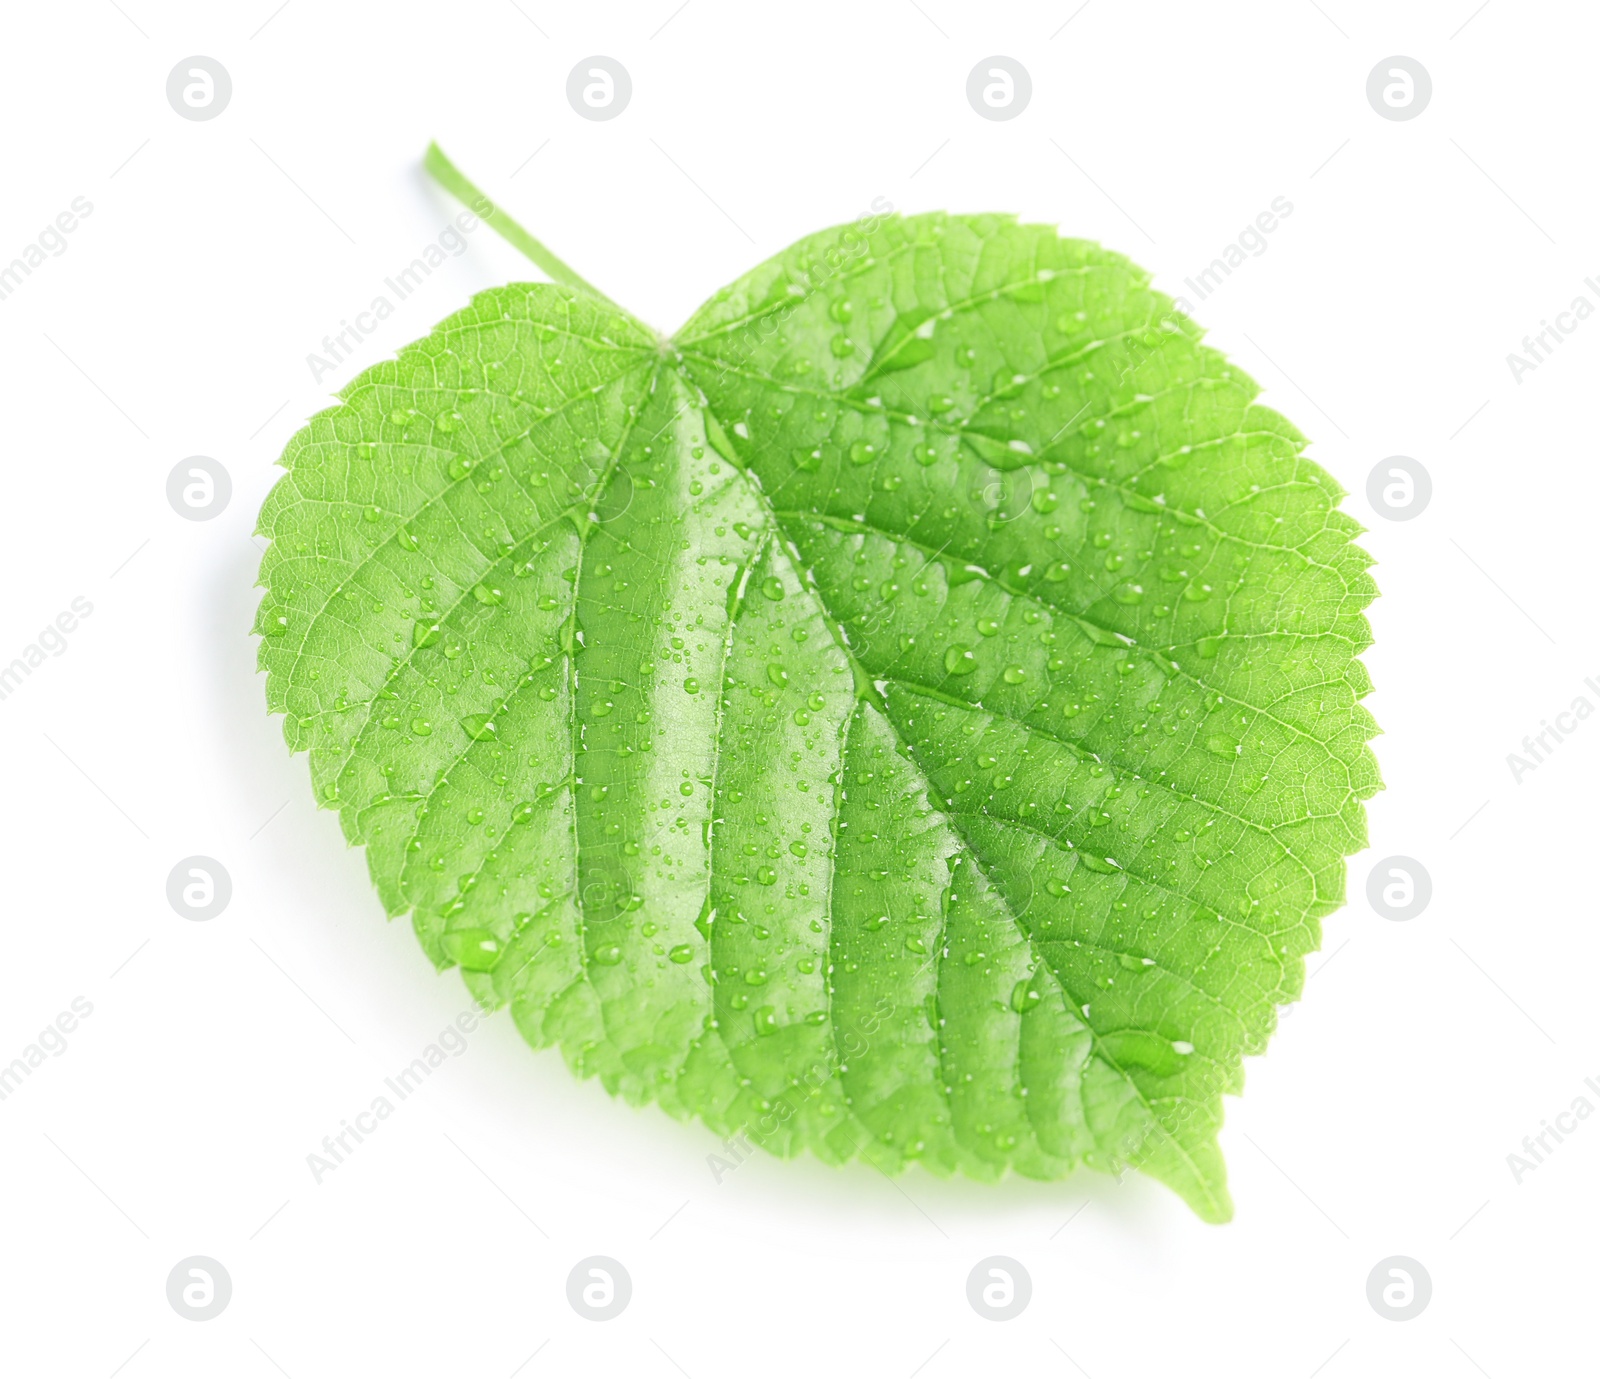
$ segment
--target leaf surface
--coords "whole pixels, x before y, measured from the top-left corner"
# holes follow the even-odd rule
[[[1344,890],[1344,857],[1366,845],[1363,800],[1378,788],[1361,662],[1373,585],[1336,483],[1301,453],[1306,440],[1120,255],[1003,217],[926,215],[819,233],[718,292],[669,343],[595,293],[536,283],[496,288],[352,385],[291,441],[265,509],[261,660],[292,749],[309,749],[315,787],[366,855],[387,912],[410,915],[426,952],[605,1087],[773,1150],[990,1178],[1136,1166],[1168,1183],[1209,1221],[1231,1214],[1216,1133],[1247,1054],[1260,1054]]]

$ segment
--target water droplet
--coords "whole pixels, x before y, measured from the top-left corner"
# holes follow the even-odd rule
[[[489,714],[474,714],[461,719],[463,728],[469,737],[476,741],[494,740],[498,729]]]
[[[786,668],[781,663],[769,663],[766,668],[766,674],[769,681],[775,686],[781,689],[787,687],[789,678]]]
[[[432,724],[427,718],[418,717],[413,719],[410,725],[411,732],[417,736],[429,736],[432,731]]]
[[[497,606],[503,604],[504,600],[503,590],[485,583],[478,583],[472,590],[473,597],[480,603],[489,606]]]
[[[621,963],[623,955],[623,951],[620,945],[612,944],[597,949],[592,956],[593,962],[606,966],[615,966]]]
[[[878,451],[876,446],[867,440],[857,440],[850,445],[848,453],[852,465],[863,466],[870,463],[877,457]]]
[[[683,687],[685,692],[692,695],[698,693],[700,688],[698,680],[692,677],[685,679]]]
[[[1241,744],[1236,740],[1225,735],[1218,734],[1208,737],[1206,745],[1209,751],[1221,757],[1228,758],[1234,758],[1240,755],[1242,751]]]
[[[1114,1063],[1123,1067],[1142,1068],[1159,1077],[1172,1076],[1182,1069],[1182,1056],[1177,1053],[1173,1043],[1153,1033],[1135,1030],[1124,1030],[1109,1033],[1103,1037],[1102,1045]]]
[[[1026,678],[1026,672],[1022,666],[1013,664],[1008,666],[1004,669],[1002,677],[1005,682],[1013,685],[1022,683]]]
[[[690,944],[685,943],[676,945],[670,949],[667,955],[670,961],[675,964],[682,965],[690,963],[695,955],[694,949]]]
[[[442,635],[442,625],[436,621],[419,620],[413,626],[413,642],[415,647],[422,648],[430,646],[439,641]]]
[[[501,949],[499,942],[490,930],[482,928],[468,928],[451,931],[444,936],[444,946],[447,954],[463,968],[474,971],[486,971],[492,969],[498,960]]]
[[[771,601],[782,601],[786,595],[782,582],[777,577],[769,576],[763,580],[760,587],[763,595]]]
[[[1032,984],[1030,979],[1025,978],[1016,983],[1011,993],[1010,1002],[1012,1009],[1018,1013],[1024,1013],[1040,1003],[1042,995]]]
[[[947,672],[954,675],[963,675],[971,673],[977,668],[977,661],[970,647],[962,643],[953,643],[947,650],[944,657],[944,665]]]

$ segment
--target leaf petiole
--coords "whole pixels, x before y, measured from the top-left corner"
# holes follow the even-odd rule
[[[526,231],[463,174],[444,153],[436,142],[431,142],[424,157],[424,167],[443,188],[476,213],[497,233],[518,249],[553,280],[589,293],[607,302],[612,301]]]

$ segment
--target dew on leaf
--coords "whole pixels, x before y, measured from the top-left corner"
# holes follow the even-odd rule
[[[1220,1094],[1272,1034],[1275,992],[1293,988],[1377,780],[1351,647],[1366,644],[1364,562],[1327,514],[1333,486],[1247,386],[1116,252],[1003,218],[914,215],[862,221],[808,240],[714,296],[671,343],[572,279],[489,289],[442,329],[360,377],[286,451],[290,475],[263,513],[265,601],[256,619],[270,703],[288,709],[291,742],[316,748],[316,794],[366,853],[387,908],[411,908],[432,957],[487,975],[525,1029],[619,1092],[728,1129],[781,1111],[784,1154],[859,1155],[863,1137],[836,1135],[855,1085],[895,1100],[866,1134],[891,1149],[884,1171],[925,1153],[985,1177],[1127,1163],[1127,1118],[1060,1120],[1085,1105],[1134,1105],[1191,1166],[1171,1181],[1208,1220],[1229,1214],[1215,1141]],[[1268,706],[1293,714],[1295,762],[1243,746]],[[1185,1075],[1202,1029],[1207,1079]]]

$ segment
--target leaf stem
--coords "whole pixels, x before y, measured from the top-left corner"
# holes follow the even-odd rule
[[[443,188],[476,213],[497,233],[518,249],[553,280],[584,291],[611,303],[611,300],[520,226],[462,173],[435,142],[431,142],[424,157],[424,167]]]

